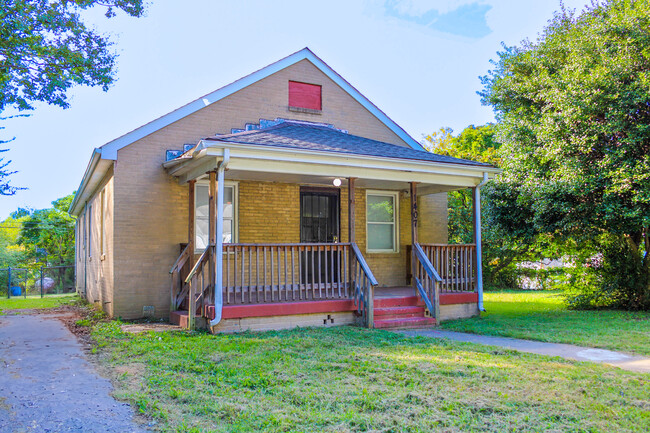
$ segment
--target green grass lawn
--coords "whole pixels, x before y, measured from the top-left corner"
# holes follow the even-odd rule
[[[551,342],[567,343],[616,350],[650,356],[650,313],[601,310],[576,311],[566,309],[560,292],[505,291],[507,292],[485,292],[484,297],[486,312],[475,318],[444,322],[441,327],[450,330],[481,334],[530,339]]]
[[[477,431],[490,432],[645,432],[650,431],[650,376],[626,372],[607,366],[572,362],[474,345],[424,338],[410,338],[385,331],[349,327],[219,335],[181,331],[133,335],[123,333],[116,322],[97,324],[92,333],[96,343],[94,351],[115,378],[116,396],[132,402],[144,414],[155,419],[159,430],[173,432],[451,432]]]
[[[19,297],[5,298],[7,297],[0,297],[0,313],[1,315],[3,310],[24,309],[40,309],[57,307],[62,305],[75,303],[79,299],[76,294],[72,293],[73,294],[58,294],[48,295],[43,298],[39,296],[27,296],[27,298]]]

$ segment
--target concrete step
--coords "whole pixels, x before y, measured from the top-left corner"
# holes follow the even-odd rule
[[[374,313],[375,317],[382,320],[391,319],[405,318],[416,317],[424,317],[425,308],[420,306],[401,306],[397,307],[391,307],[375,308]]]
[[[406,297],[402,297],[380,298],[375,298],[374,303],[375,309],[382,308],[400,307],[411,306],[422,306],[423,304],[418,296],[410,296]]]
[[[188,311],[186,310],[183,311],[181,310],[177,311],[174,311],[170,313],[170,315],[169,322],[174,325],[177,325],[183,328],[187,328],[188,326]]]
[[[436,323],[435,319],[431,318],[423,317],[413,317],[409,318],[385,319],[374,320],[374,327],[378,329],[399,328],[416,328],[434,326]]]

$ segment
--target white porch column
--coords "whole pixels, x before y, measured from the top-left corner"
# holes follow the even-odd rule
[[[215,318],[210,321],[210,326],[215,326],[221,321],[223,304],[223,231],[224,197],[224,184],[225,170],[228,163],[230,154],[229,149],[224,149],[223,161],[219,165],[217,172],[217,189],[216,206],[217,210],[216,227],[216,238],[214,254],[215,268],[215,283],[214,290]]]
[[[474,211],[474,237],[476,245],[476,255],[477,277],[478,307],[479,311],[485,311],[483,303],[482,256],[481,216],[480,188],[488,182],[488,174],[484,172],[482,181],[473,189],[474,195],[473,205]]]

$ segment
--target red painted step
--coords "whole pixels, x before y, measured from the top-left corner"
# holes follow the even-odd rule
[[[170,313],[170,316],[169,321],[171,324],[178,325],[183,328],[187,328],[188,326],[188,311],[186,310],[184,311],[174,311]]]
[[[435,318],[425,317],[425,309],[424,302],[417,296],[392,296],[390,297],[376,297],[374,303],[374,327],[379,329],[394,328],[415,328],[432,326],[436,324]]]
[[[408,318],[397,318],[374,320],[374,327],[378,329],[397,328],[415,328],[432,326],[436,324],[435,319],[426,317],[412,317]]]
[[[375,309],[382,308],[396,307],[407,306],[422,306],[424,305],[420,298],[416,296],[409,296],[407,297],[402,297],[380,298],[375,298],[374,303]]]
[[[379,308],[374,309],[374,315],[376,319],[399,318],[420,317],[424,317],[424,313],[425,311],[424,307],[416,306],[399,306],[401,307]]]

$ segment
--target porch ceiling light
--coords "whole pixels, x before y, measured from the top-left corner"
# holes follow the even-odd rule
[[[342,186],[341,185],[341,179],[337,178],[336,177],[333,181],[333,185],[336,187]]]

